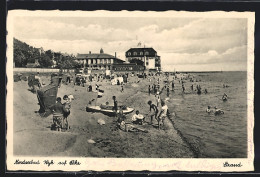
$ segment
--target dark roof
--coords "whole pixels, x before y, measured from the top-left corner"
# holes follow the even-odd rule
[[[114,65],[123,66],[121,65],[126,66],[133,66],[138,64],[135,63],[116,63],[112,64]]]
[[[152,48],[131,48],[127,51],[125,52],[134,52],[132,51],[137,52],[138,52],[138,53],[142,51],[143,52],[144,52],[148,51],[149,53],[152,52],[157,52]]]
[[[109,58],[113,59],[111,58],[115,58],[115,56],[109,54],[101,53],[95,53],[91,54],[77,54],[77,59],[88,59],[86,58],[93,59],[98,59]]]
[[[77,57],[74,59],[115,59],[123,61],[125,61],[119,58],[117,58],[114,56],[109,54],[103,53],[93,53],[89,54],[77,54]]]

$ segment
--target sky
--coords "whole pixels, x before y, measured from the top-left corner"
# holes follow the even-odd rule
[[[105,51],[103,52],[113,55],[117,52],[117,56],[125,61],[125,53],[128,49],[136,47],[139,42],[141,42],[142,47],[152,47],[157,51],[157,55],[161,56],[161,62],[163,71],[240,71],[246,71],[247,67],[247,18],[189,18],[157,17],[159,18],[149,17],[68,17],[29,17],[21,16],[15,18],[14,25],[14,37],[35,47],[43,47],[44,50],[51,50],[58,52],[70,53],[75,55],[78,53],[99,53],[101,47]]]

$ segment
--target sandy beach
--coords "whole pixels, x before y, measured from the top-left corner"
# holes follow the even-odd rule
[[[27,81],[14,82],[14,155],[37,156],[54,156],[87,157],[106,157],[159,158],[187,158],[196,156],[189,146],[179,135],[175,128],[172,120],[166,119],[164,130],[158,130],[155,126],[146,124],[140,126],[149,133],[139,132],[125,132],[117,128],[116,123],[116,118],[107,116],[101,113],[96,113],[86,112],[86,107],[91,100],[96,99],[98,93],[86,91],[88,87],[76,86],[72,83],[65,85],[64,83],[58,91],[58,97],[62,97],[66,94],[72,94],[75,98],[72,103],[71,114],[69,117],[69,121],[71,128],[67,131],[58,132],[50,129],[52,122],[52,115],[45,117],[41,117],[37,112],[39,108],[37,96],[28,90],[29,89]],[[154,95],[149,96],[147,88],[150,83],[148,79],[141,79],[137,84],[137,77],[130,77],[129,82],[124,87],[124,92],[121,92],[121,87],[117,85],[113,85],[108,81],[97,82],[104,91],[103,97],[97,100],[96,104],[99,105],[107,101],[112,105],[112,96],[116,95],[119,105],[126,105],[140,111],[140,113],[146,115],[149,111],[149,105],[146,103],[150,100],[155,101]],[[46,85],[50,83],[50,76],[41,76],[42,80]],[[105,125],[98,125],[99,118],[105,121]],[[129,123],[134,112],[127,115],[127,120]],[[97,143],[92,144],[87,142],[90,138]],[[147,121],[150,121],[150,117],[146,117]],[[94,86],[96,81],[90,83]]]

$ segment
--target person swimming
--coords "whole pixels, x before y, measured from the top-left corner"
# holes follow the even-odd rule
[[[219,110],[216,106],[215,109],[215,113],[213,114],[218,115],[224,114],[224,111],[220,109]]]
[[[212,111],[210,106],[208,106],[208,109],[207,107],[206,111],[209,115]]]
[[[223,101],[227,101],[227,97],[228,97],[226,93],[224,93],[224,96],[223,94],[222,99]]]

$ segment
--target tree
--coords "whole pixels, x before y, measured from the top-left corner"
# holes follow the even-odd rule
[[[41,67],[51,67],[53,65],[53,61],[52,60],[49,56],[45,55],[41,56],[39,59],[39,63]]]
[[[27,63],[26,58],[22,51],[18,49],[14,49],[14,58],[15,66],[18,67],[24,67]]]
[[[54,55],[51,50],[47,50],[45,53],[45,55],[46,55],[52,59]]]

